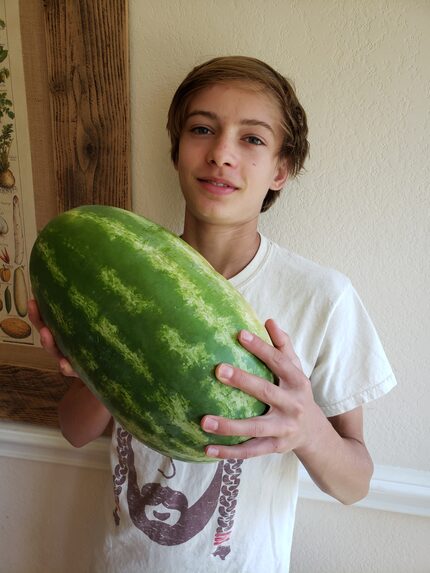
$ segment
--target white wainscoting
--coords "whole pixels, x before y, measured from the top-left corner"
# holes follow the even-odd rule
[[[109,467],[109,439],[103,437],[80,449],[73,448],[62,436],[58,430],[25,424],[2,422],[0,426],[0,457],[24,459],[29,461],[56,463],[107,471]],[[354,506],[420,516],[430,517],[430,472],[407,468],[380,465],[376,465],[368,496]],[[301,467],[300,476],[300,496],[307,499],[337,503],[334,499],[320,491],[314,484],[305,470]]]

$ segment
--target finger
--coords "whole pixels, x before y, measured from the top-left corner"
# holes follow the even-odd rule
[[[264,428],[259,422],[257,417],[237,420],[208,415],[203,417],[201,424],[204,431],[211,433],[216,433],[217,435],[232,436],[255,437],[259,437],[263,436]]]
[[[58,359],[62,358],[63,356],[57,347],[51,332],[45,324],[41,318],[37,303],[34,299],[28,300],[28,313],[30,320],[38,331],[39,333],[41,343],[44,349],[55,358]]]
[[[242,346],[266,364],[269,369],[278,377],[289,382],[303,383],[303,373],[300,367],[299,362],[293,350],[287,334],[281,331],[278,326],[274,337],[276,342],[280,343],[280,348],[269,344],[256,335],[250,333],[244,330],[240,331],[238,338]],[[270,332],[273,332],[273,328],[269,325]]]
[[[50,330],[44,324],[39,331],[40,339],[42,345],[45,350],[52,356],[57,359],[59,359],[63,357],[62,353],[59,350],[56,344],[52,334]]]
[[[253,438],[274,437],[284,437],[289,434],[288,417],[286,411],[282,419],[268,415],[259,416],[243,419],[232,419],[209,415],[202,417],[201,425],[204,430],[209,433],[226,436],[237,436]]]
[[[206,447],[205,451],[208,456],[213,458],[228,459],[247,459],[273,453],[283,453],[290,450],[286,441],[276,438],[267,437],[269,438],[259,438],[251,439],[241,444],[231,446],[215,445],[211,445]]]
[[[43,321],[42,321],[36,301],[34,299],[30,299],[28,302],[28,315],[30,320],[35,327],[39,332],[43,326],[45,326]]]
[[[62,357],[59,360],[59,365],[61,373],[65,376],[70,377],[74,377],[79,378],[79,376],[77,373],[72,367],[70,363],[66,358]]]
[[[43,347],[51,356],[57,360],[61,373],[66,376],[75,377],[80,377],[73,369],[69,361],[64,356],[58,348],[52,335],[51,331],[45,326],[43,326],[40,331],[40,335],[41,343]]]
[[[219,364],[215,370],[215,374],[219,381],[234,387],[256,398],[265,404],[275,407],[283,407],[285,400],[283,392],[277,385],[228,364]]]
[[[44,349],[52,356],[57,359],[61,373],[65,376],[80,378],[79,375],[74,370],[69,362],[60,351],[57,346],[50,330],[46,326],[41,318],[37,303],[33,298],[28,301],[28,314],[31,322],[39,332],[41,343]]]
[[[295,352],[291,339],[285,331],[283,331],[274,319],[268,319],[265,324],[266,329],[268,332],[274,346],[280,350],[284,354],[288,356],[295,366],[302,370],[301,362],[299,358]]]

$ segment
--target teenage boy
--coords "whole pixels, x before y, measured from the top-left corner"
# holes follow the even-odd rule
[[[268,365],[280,382],[276,386],[227,364],[216,365],[218,381],[237,387],[270,405],[266,415],[246,420],[221,419],[208,412],[201,422],[207,433],[248,436],[249,440],[238,446],[209,446],[205,453],[220,460],[216,463],[194,464],[171,460],[145,447],[115,423],[111,451],[114,488],[104,554],[100,557],[100,572],[193,573],[227,571],[231,573],[288,572],[298,485],[298,461],[302,462],[318,487],[347,505],[366,496],[373,468],[363,437],[362,404],[387,393],[396,383],[374,328],[349,280],[338,272],[318,266],[274,244],[257,231],[260,212],[267,210],[278,196],[285,182],[300,172],[308,152],[306,115],[288,81],[265,63],[246,57],[218,57],[193,69],[178,88],[170,107],[167,126],[171,140],[171,155],[186,203],[183,239],[196,249],[246,297],[266,325],[273,347],[247,331],[238,333],[240,343]],[[112,416],[79,380],[75,380],[58,408],[63,433],[73,445],[80,446],[102,435]],[[48,351],[57,356],[64,374],[74,375],[69,363],[59,353],[33,302],[32,318]]]

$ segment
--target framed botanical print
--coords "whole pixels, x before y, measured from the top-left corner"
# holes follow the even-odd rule
[[[27,301],[31,296],[29,265],[31,249],[38,232],[53,217],[63,211],[82,204],[107,204],[131,209],[130,174],[128,19],[127,0],[93,0],[89,2],[74,0],[0,0],[0,419],[57,425],[57,403],[67,388],[69,381],[58,373],[56,364],[41,347],[38,335],[28,317]]]

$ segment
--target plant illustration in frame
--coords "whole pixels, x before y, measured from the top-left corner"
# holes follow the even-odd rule
[[[10,188],[14,186],[15,182],[15,177],[10,169],[9,154],[13,138],[14,127],[13,122],[15,115],[13,109],[13,102],[9,99],[6,91],[0,91],[0,123],[1,127],[0,134],[0,186]],[[4,66],[0,70],[0,87],[4,84],[10,73],[8,68]],[[7,59],[8,52],[3,45],[0,45],[0,66]],[[5,29],[5,22],[0,19],[0,30]]]

